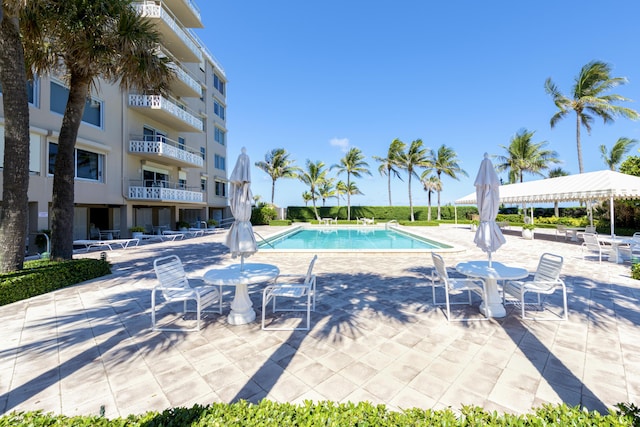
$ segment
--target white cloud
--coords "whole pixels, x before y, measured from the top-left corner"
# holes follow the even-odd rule
[[[349,147],[349,139],[347,138],[332,138],[330,141],[330,145],[333,146],[338,147],[340,148],[342,152],[347,152]]]

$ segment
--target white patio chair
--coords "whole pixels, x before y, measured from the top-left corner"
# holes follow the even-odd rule
[[[557,241],[558,235],[564,235],[565,242],[567,239],[568,235],[568,231],[566,225],[561,224],[557,224],[556,227],[555,238]]]
[[[611,249],[611,248],[604,245],[598,240],[597,234],[593,233],[583,233],[582,237],[584,241],[581,246],[583,259],[585,259],[585,252],[597,254],[600,263],[601,263],[603,254],[609,254]]]
[[[483,300],[486,300],[485,282],[481,279],[473,278],[450,278],[447,271],[443,258],[439,255],[432,252],[432,258],[436,275],[438,280],[431,283],[438,284],[445,289],[445,300],[446,316],[448,321],[460,321],[483,320],[489,320],[485,317],[471,318],[451,318],[451,305],[456,305],[465,304],[472,305],[472,292],[477,293]],[[465,291],[468,293],[468,302],[450,302],[450,295],[458,294]],[[435,303],[435,286],[433,289],[434,304],[439,305]]]
[[[262,310],[262,330],[309,330],[310,326],[310,312],[315,310],[316,288],[316,276],[312,273],[314,265],[317,259],[315,254],[310,263],[306,274],[281,274],[274,280],[274,284],[266,286],[263,291]],[[273,313],[283,311],[294,312],[299,311],[306,312],[306,325],[302,327],[278,326],[265,327],[266,313],[267,307],[271,301]],[[291,299],[291,306],[287,305],[285,308],[277,306],[277,298],[287,298]]]
[[[586,226],[585,229],[585,233],[588,233],[597,234],[596,227],[594,226]]]
[[[208,286],[196,287],[192,287],[189,283],[180,258],[173,255],[154,260],[154,270],[159,283],[153,288],[151,297],[152,301],[152,329],[155,331],[197,331],[200,329],[201,313],[222,313],[222,291],[221,287]],[[192,300],[196,303],[196,327],[188,329],[158,327],[156,320],[156,293],[160,292],[167,303],[178,302],[183,302],[183,313],[194,312],[188,310],[187,303]],[[212,311],[204,308],[217,303],[219,309]]]
[[[568,316],[566,287],[564,281],[560,278],[560,274],[563,263],[563,257],[561,256],[548,253],[543,253],[540,259],[535,273],[532,279],[527,281],[508,281],[503,287],[503,297],[505,305],[510,302],[521,305],[521,315],[523,319],[530,320],[567,320]],[[562,290],[563,308],[563,314],[557,318],[543,317],[527,317],[525,310],[527,305],[535,307],[540,311],[544,311],[544,301],[540,295],[551,295],[558,289]],[[525,298],[527,293],[533,293],[537,294],[537,303],[526,303]]]

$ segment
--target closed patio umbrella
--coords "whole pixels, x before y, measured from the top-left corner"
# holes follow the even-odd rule
[[[230,177],[230,191],[229,196],[230,208],[235,220],[230,229],[225,243],[229,248],[233,258],[241,256],[241,270],[244,265],[244,258],[257,252],[257,245],[250,220],[251,216],[253,196],[250,187],[251,180],[250,173],[250,162],[249,157],[246,153],[246,148],[243,147]]]
[[[502,233],[496,222],[500,202],[499,191],[500,182],[492,163],[487,153],[485,153],[478,172],[475,182],[477,204],[480,218],[480,222],[475,235],[474,242],[479,248],[488,253],[489,263],[491,267],[491,255],[506,242]]]

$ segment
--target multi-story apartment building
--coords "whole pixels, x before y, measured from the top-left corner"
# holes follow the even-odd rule
[[[167,226],[174,229],[177,220],[195,223],[212,218],[221,219],[227,204],[226,77],[223,69],[204,45],[190,29],[203,27],[200,12],[192,0],[154,0],[135,3],[137,10],[155,25],[162,37],[161,54],[167,56],[176,74],[169,96],[150,93],[122,92],[118,86],[102,82],[87,101],[76,145],[76,161],[74,239],[88,238],[92,226],[102,229],[121,230],[121,235],[128,235],[130,226]],[[52,76],[41,76],[29,84],[31,150],[28,219],[30,233],[49,228],[53,178],[58,135],[68,94],[64,82]],[[4,113],[0,102],[0,150],[4,142]]]

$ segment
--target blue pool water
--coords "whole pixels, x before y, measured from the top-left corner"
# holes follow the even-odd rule
[[[309,229],[301,228],[270,238],[265,242],[259,242],[259,250],[372,250],[376,251],[395,250],[427,250],[452,248],[450,246],[421,237],[397,231],[370,227],[354,228],[341,228],[329,227]]]

